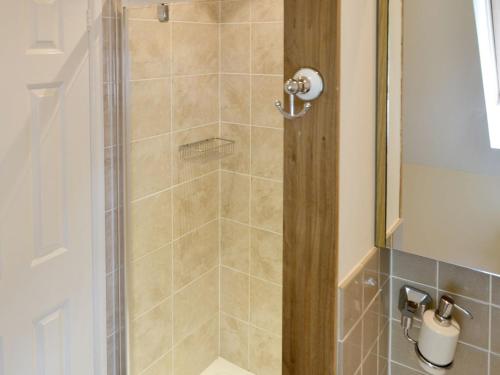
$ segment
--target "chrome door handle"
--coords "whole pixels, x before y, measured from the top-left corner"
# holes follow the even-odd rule
[[[305,116],[312,107],[312,103],[310,101],[317,99],[322,94],[324,87],[323,79],[318,71],[310,68],[303,68],[296,72],[293,78],[286,81],[284,85],[284,92],[289,95],[290,112],[286,111],[281,101],[276,100],[275,105],[279,112],[287,119],[293,120]],[[299,112],[296,111],[295,101],[296,97],[306,102]]]

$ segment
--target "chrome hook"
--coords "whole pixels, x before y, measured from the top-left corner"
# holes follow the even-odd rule
[[[303,108],[299,113],[295,113],[295,107],[294,103],[295,97],[294,95],[290,95],[290,113],[286,112],[281,102],[282,101],[277,100],[275,103],[276,108],[277,108],[282,115],[287,119],[291,120],[299,118],[305,116],[306,113],[312,108],[312,104],[309,102],[305,103]]]
[[[324,85],[322,77],[316,70],[308,68],[302,68],[295,74],[293,78],[285,82],[284,87],[284,92],[289,95],[289,100],[290,110],[288,113],[284,108],[282,102],[278,100],[275,102],[275,106],[282,115],[287,119],[291,120],[303,117],[312,107],[310,100],[315,100],[322,94]],[[306,102],[303,107],[298,113],[296,111],[295,98],[298,97]]]

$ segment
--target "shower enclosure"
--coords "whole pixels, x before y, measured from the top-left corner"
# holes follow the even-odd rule
[[[108,374],[163,374],[186,375],[233,374],[277,375],[288,371],[282,367],[282,338],[283,314],[295,303],[308,309],[309,305],[291,294],[305,292],[317,277],[327,284],[334,282],[334,273],[319,269],[314,247],[310,249],[312,262],[302,262],[303,272],[293,279],[288,298],[283,299],[284,242],[284,120],[273,104],[283,97],[284,65],[284,0],[178,0],[159,4],[151,2],[116,0],[106,5],[104,16],[104,71],[107,173],[108,302]],[[292,223],[289,238],[299,247],[304,244],[301,235],[312,230],[306,223],[304,231],[293,229],[303,224]],[[325,267],[334,261],[332,226],[324,240],[330,253],[323,263]],[[333,140],[334,127],[305,140],[324,139]],[[306,329],[315,318],[322,322],[322,312],[299,324]],[[309,178],[332,179],[336,166],[326,174]],[[293,202],[305,203],[299,196],[288,205],[290,210],[298,209]],[[289,256],[290,265],[306,254]],[[308,221],[313,224],[322,214],[315,213]],[[300,220],[307,208],[292,217]],[[321,202],[310,201],[307,206],[311,209]],[[297,269],[290,267],[290,283]],[[295,160],[298,172],[304,166]],[[333,201],[320,204],[326,209]],[[335,98],[333,89],[326,97]],[[303,150],[316,146],[310,143]]]
[[[120,18],[121,54],[117,63],[122,65],[122,81],[124,105],[122,129],[117,129],[118,147],[116,156],[121,162],[121,178],[124,226],[122,250],[123,267],[121,271],[124,301],[123,310],[125,361],[130,374],[211,374],[224,369],[232,373],[281,374],[283,171],[283,119],[273,106],[274,100],[281,98],[283,76],[283,1],[188,1],[143,5],[123,4],[115,15]]]

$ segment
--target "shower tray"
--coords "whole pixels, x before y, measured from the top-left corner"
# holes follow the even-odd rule
[[[245,370],[226,360],[222,358],[219,358],[213,362],[207,369],[203,371],[200,375],[254,375],[254,374]]]

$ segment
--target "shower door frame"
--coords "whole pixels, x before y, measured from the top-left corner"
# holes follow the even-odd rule
[[[332,375],[336,373],[336,330],[338,254],[338,183],[340,48],[340,0],[284,0],[285,8],[285,79],[290,78],[301,67],[313,67],[321,73],[325,81],[325,90],[322,96],[313,103],[312,109],[304,118],[285,121],[284,162],[284,286],[283,313],[283,375]]]

